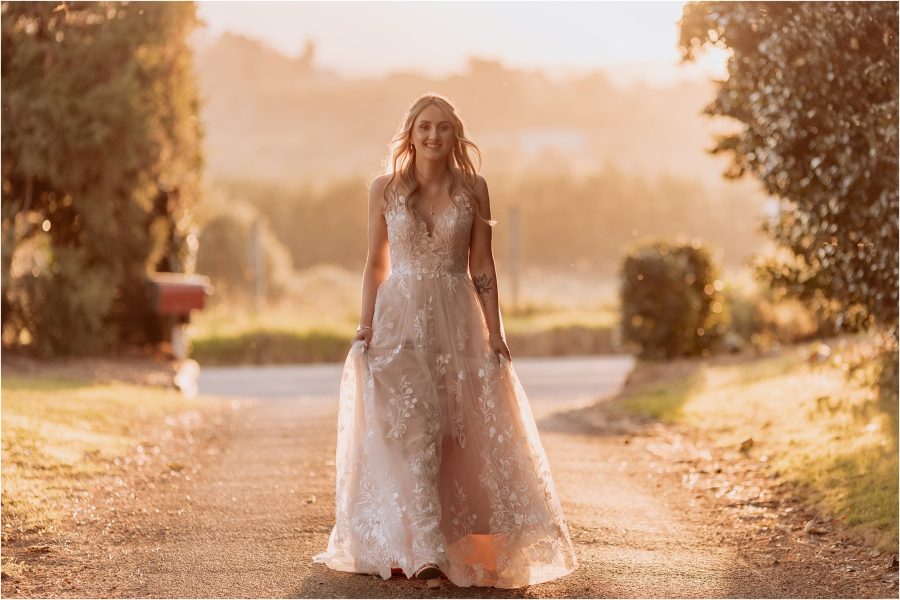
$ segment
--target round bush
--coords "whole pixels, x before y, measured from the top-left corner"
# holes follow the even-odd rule
[[[717,276],[717,269],[709,251],[697,241],[687,244],[674,244],[656,241],[643,244],[625,257],[621,271],[622,341],[626,346],[634,349],[640,358],[665,359],[683,356],[709,355],[719,344],[725,331],[725,305],[722,295],[723,283]]]

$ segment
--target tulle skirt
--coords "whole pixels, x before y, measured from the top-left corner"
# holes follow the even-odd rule
[[[409,577],[425,563],[434,563],[458,586],[518,587],[550,580],[571,573],[578,564],[529,403],[511,362],[490,351],[483,313],[472,281],[467,272],[409,273],[393,273],[378,288],[370,346],[355,342],[347,355],[341,378],[336,463],[336,520],[325,551],[313,559],[335,569],[390,577],[392,568],[400,568]]]

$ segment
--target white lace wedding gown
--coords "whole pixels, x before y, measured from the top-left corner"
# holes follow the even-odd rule
[[[487,329],[477,292],[467,269],[470,230],[475,215],[473,202],[462,193],[436,219],[430,234],[424,221],[407,213],[404,196],[392,193],[385,208],[392,272],[377,290],[372,337],[368,350],[359,341],[351,346],[341,378],[336,467],[336,520],[326,551],[313,559],[337,570],[391,576],[391,568],[401,568],[408,577],[425,563],[436,563],[455,585],[511,588],[542,582],[568,574],[576,568],[577,561],[529,404],[512,364],[489,349]]]

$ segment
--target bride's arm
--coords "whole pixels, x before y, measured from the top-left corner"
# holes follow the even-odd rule
[[[491,214],[489,194],[486,182],[483,177],[478,176],[474,191],[479,199],[476,208],[483,218],[475,218],[470,239],[469,270],[483,308],[486,323],[490,334],[493,339],[502,337],[499,312],[499,298],[495,266],[491,247],[492,231],[491,226],[487,223],[491,218]]]
[[[370,188],[368,202],[368,249],[363,278],[361,308],[359,325],[371,327],[374,315],[374,309],[377,291],[379,286],[386,278],[390,269],[389,249],[386,224],[383,212],[384,200],[384,192],[389,176],[381,175],[374,180]]]

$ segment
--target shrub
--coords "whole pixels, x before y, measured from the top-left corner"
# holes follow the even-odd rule
[[[626,347],[634,347],[641,358],[657,359],[699,355],[707,356],[719,343],[725,330],[725,304],[721,293],[724,284],[717,276],[717,270],[709,251],[697,241],[686,244],[672,244],[664,242],[645,243],[625,257],[621,272],[622,340]]]
[[[736,349],[749,345],[759,351],[765,351],[775,344],[791,344],[829,335],[831,326],[825,316],[793,297],[785,297],[779,291],[756,279],[747,271],[728,279],[725,284],[723,294],[729,317],[728,339],[729,345]]]
[[[51,248],[48,243],[46,250],[47,262],[44,268],[34,267],[28,274],[15,278],[9,290],[11,313],[9,317],[18,332],[25,336],[33,351],[39,356],[48,357],[57,355],[95,353],[107,347],[118,333],[105,322],[114,299],[116,278],[114,274],[108,270],[89,265],[85,259],[86,249],[57,246]]]

